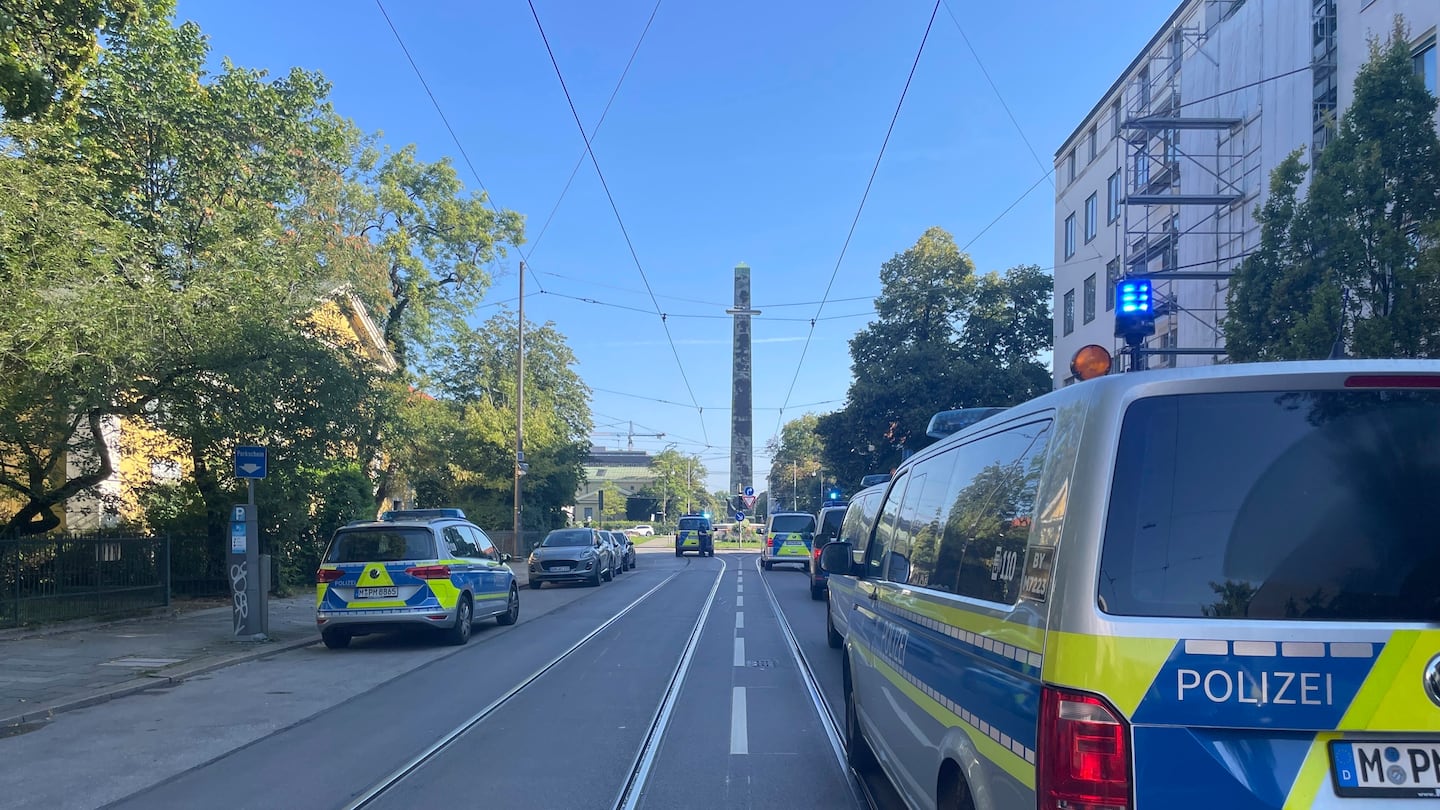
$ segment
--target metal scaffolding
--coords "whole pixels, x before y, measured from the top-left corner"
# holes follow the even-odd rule
[[[1213,296],[1218,296],[1234,265],[1235,246],[1243,247],[1246,151],[1244,118],[1188,113],[1181,99],[1181,68],[1187,58],[1215,59],[1203,48],[1211,32],[1178,24],[1167,40],[1140,71],[1126,92],[1120,134],[1125,150],[1125,193],[1121,272],[1125,278],[1150,278],[1156,301],[1156,333],[1138,347],[1129,348],[1131,370],[1148,368],[1153,355],[1157,364],[1173,366],[1179,355],[1223,355],[1223,342],[1213,316],[1207,320],[1197,312],[1214,312]],[[1179,346],[1178,328],[1181,317],[1195,317],[1214,332],[1210,345]],[[1216,284],[1206,307],[1196,302],[1194,311],[1180,302],[1180,282],[1210,281]],[[1204,261],[1181,264],[1181,245],[1202,239]]]

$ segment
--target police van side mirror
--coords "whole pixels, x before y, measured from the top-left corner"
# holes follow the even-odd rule
[[[822,569],[828,574],[851,575],[854,569],[851,544],[843,541],[829,543],[822,547],[820,561]]]
[[[511,562],[514,556],[509,553],[502,553],[502,562],[507,563]]]

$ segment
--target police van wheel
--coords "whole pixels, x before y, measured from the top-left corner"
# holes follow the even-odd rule
[[[767,560],[762,560],[762,566],[765,571],[769,571],[772,570],[772,563]]]
[[[877,763],[873,751],[864,737],[863,731],[859,727],[853,688],[845,691],[845,721],[847,762],[854,771],[861,773],[872,770]]]
[[[473,612],[471,600],[468,594],[463,594],[457,604],[457,612],[455,624],[446,630],[446,643],[455,646],[461,646],[467,644],[471,636]]]
[[[675,556],[677,557],[681,557],[683,556],[683,552],[682,550],[677,548],[675,552]]]
[[[496,617],[498,624],[502,626],[514,625],[518,619],[520,607],[519,603],[518,590],[512,585],[508,595],[507,610]]]
[[[828,646],[833,649],[840,649],[843,647],[844,639],[834,627],[830,606],[827,599],[827,610],[826,633]]]
[[[529,587],[532,589],[539,590],[543,585],[543,581],[534,580],[529,581]]]
[[[810,587],[810,595],[813,601],[823,601],[825,598],[825,586],[812,584]]]
[[[346,630],[335,628],[331,628],[321,632],[323,642],[326,647],[333,650],[347,648],[352,640],[351,634]]]

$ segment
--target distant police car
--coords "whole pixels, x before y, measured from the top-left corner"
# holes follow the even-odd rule
[[[325,645],[331,649],[346,648],[353,636],[421,626],[439,629],[450,644],[464,644],[469,640],[473,619],[494,617],[502,625],[514,624],[519,614],[518,592],[507,554],[502,554],[483,531],[467,520],[460,509],[390,510],[378,521],[354,522],[336,531],[325,552],[317,576],[316,621]]]
[[[714,556],[713,541],[713,527],[709,518],[702,514],[691,514],[680,517],[675,544],[675,553],[678,558],[688,551],[695,551],[700,556]]]
[[[953,433],[901,463],[889,485],[859,564],[848,542],[831,543],[822,554],[833,599],[843,578],[859,592],[849,607],[842,676],[848,756],[858,769],[879,765],[909,806],[919,808],[1379,808],[1440,798],[1440,547],[1432,505],[1440,488],[1440,362],[1391,360],[1227,365],[1097,377],[1008,409]]]

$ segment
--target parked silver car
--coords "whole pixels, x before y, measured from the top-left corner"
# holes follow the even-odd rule
[[[597,587],[601,582],[613,579],[616,563],[610,542],[599,531],[588,528],[553,529],[528,557],[529,580],[531,588],[538,589],[546,582],[584,582]]]
[[[623,536],[617,531],[602,530],[600,534],[608,545],[612,556],[612,575],[618,575],[626,570],[625,559],[625,545]]]
[[[632,537],[623,531],[611,531],[611,535],[617,544],[620,571],[635,569],[636,554]]]

